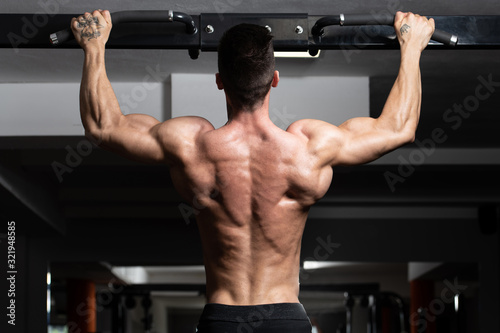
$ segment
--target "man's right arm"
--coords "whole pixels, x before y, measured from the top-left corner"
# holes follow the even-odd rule
[[[395,20],[395,27],[401,47],[401,62],[398,76],[394,84],[381,114],[377,119],[368,117],[354,118],[347,121],[338,127],[322,121],[314,120],[301,120],[291,125],[289,131],[306,136],[310,150],[320,158],[324,165],[354,165],[370,162],[395,149],[407,143],[413,142],[420,114],[421,96],[421,82],[419,65],[421,53],[427,45],[434,30],[434,21],[414,14],[397,12]]]
[[[181,151],[187,151],[195,145],[196,140],[202,133],[213,129],[212,125],[205,119],[198,117],[178,117],[161,122],[151,116],[143,114],[135,114],[123,115],[105,69],[105,45],[110,34],[112,23],[109,11],[98,10],[91,13],[87,13],[72,20],[72,28],[76,39],[85,52],[85,56],[80,93],[80,108],[82,123],[85,129],[85,133],[103,148],[137,161],[149,163],[165,163],[171,166],[179,162]]]

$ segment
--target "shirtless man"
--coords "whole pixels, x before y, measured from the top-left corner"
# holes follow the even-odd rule
[[[219,71],[216,75],[216,84],[226,95],[228,123],[216,130],[209,121],[199,117],[180,117],[161,122],[147,115],[123,115],[105,71],[105,46],[111,30],[111,18],[108,11],[95,11],[73,19],[72,28],[77,40],[86,53],[80,95],[81,118],[87,134],[104,148],[136,160],[168,165],[176,188],[186,201],[203,206],[197,218],[204,254],[206,272],[207,302],[198,327],[198,332],[311,332],[311,325],[298,298],[301,238],[310,207],[326,193],[332,180],[332,167],[336,165],[356,165],[372,161],[386,153],[413,141],[419,118],[421,100],[420,57],[434,30],[434,21],[411,13],[396,13],[395,28],[401,48],[401,60],[399,74],[379,118],[354,118],[337,127],[319,120],[305,119],[294,122],[285,132],[273,124],[269,117],[270,88],[278,86],[279,74],[274,69],[272,39],[266,28],[253,25],[241,25],[227,31],[219,45]]]

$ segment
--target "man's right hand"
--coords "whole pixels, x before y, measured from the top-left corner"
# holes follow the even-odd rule
[[[109,37],[112,26],[111,16],[108,10],[95,10],[92,14],[87,12],[77,18],[73,18],[71,22],[71,27],[75,37],[80,46],[86,51],[97,49],[99,50],[104,49],[106,43]]]
[[[410,13],[396,12],[394,27],[402,50],[408,47],[412,47],[417,48],[420,52],[424,50],[428,44],[431,37],[435,29],[435,23],[433,18],[427,19],[426,17]]]

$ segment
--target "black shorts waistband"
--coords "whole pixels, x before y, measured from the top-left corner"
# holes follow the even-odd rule
[[[205,305],[200,321],[212,321],[243,322],[248,322],[268,320],[309,320],[302,304],[300,303],[279,303],[256,305],[247,306],[233,305],[227,305],[214,303],[210,303]]]

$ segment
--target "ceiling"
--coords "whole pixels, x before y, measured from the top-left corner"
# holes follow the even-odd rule
[[[60,183],[54,175],[52,163],[65,157],[65,147],[78,145],[82,137],[5,138],[0,135],[0,173],[3,177],[1,192],[2,203],[20,218],[39,221],[66,235],[59,244],[84,246],[83,235],[94,238],[95,250],[86,256],[69,251],[75,258],[97,262],[103,260],[115,265],[163,265],[200,264],[199,245],[194,245],[174,254],[175,245],[162,244],[160,248],[171,254],[149,258],[123,250],[126,258],[112,251],[112,246],[124,249],[131,240],[138,223],[147,228],[145,239],[137,242],[145,247],[163,242],[153,231],[166,219],[173,225],[159,227],[170,243],[179,245],[178,236],[167,236],[172,229],[196,243],[194,224],[185,227],[178,210],[180,200],[174,191],[167,172],[163,168],[140,165],[97,150]],[[405,205],[403,219],[411,219],[413,205],[427,210],[430,206],[451,205],[455,208],[472,207],[480,203],[498,203],[498,164],[469,166],[464,157],[459,162],[443,161],[437,165],[423,165],[409,181],[402,185],[396,198],[388,189],[383,175],[388,169],[397,172],[398,163],[341,169],[335,180],[336,192],[330,191],[322,205],[335,209],[340,205],[349,212],[372,206],[386,207],[388,213],[380,212],[368,221],[390,219],[392,205]],[[500,148],[499,122],[500,90],[492,94],[458,131],[451,130],[443,120],[444,112],[474,93],[480,76],[500,82],[500,50],[429,50],[424,52],[421,63],[423,90],[422,116],[417,139],[429,138],[433,130],[439,127],[447,128],[450,138],[438,148],[465,149]],[[46,1],[1,1],[0,13],[34,13],[42,11],[40,3],[56,4],[58,13],[75,14],[102,7],[111,11],[142,9],[183,11],[189,14],[212,13],[307,13],[311,15],[328,15],[343,13],[369,13],[392,8],[429,15],[500,15],[500,2],[496,0],[465,1],[447,0],[340,1],[336,0],[296,1],[189,0],[173,3],[162,1],[102,1],[92,0],[81,2],[62,0]],[[318,59],[278,59],[277,66],[282,78],[312,76],[370,76],[370,113],[376,116],[381,109],[397,74],[400,53],[395,50],[363,50],[349,57],[342,51],[324,51]],[[6,49],[0,49],[0,83],[21,83],[78,82],[81,78],[83,51],[76,49]],[[216,53],[202,53],[198,60],[190,60],[185,50],[108,50],[106,55],[108,74],[111,81],[140,82],[145,74],[145,68],[159,66],[164,73],[216,73]],[[313,228],[304,240],[312,242],[322,229]],[[100,236],[100,232],[113,235],[117,229],[120,237]],[[63,254],[58,253],[53,260],[67,261]],[[473,174],[475,179],[463,179],[463,173]],[[353,266],[353,274],[359,274],[360,266]],[[399,264],[397,274],[405,275]],[[45,199],[43,206],[38,203],[42,195]],[[32,222],[27,229],[37,230]],[[348,254],[343,260],[354,260]],[[428,256],[424,250],[421,258]]]
[[[111,11],[134,10],[166,10],[170,9],[196,15],[203,13],[307,13],[311,15],[333,15],[343,13],[377,13],[398,10],[411,11],[425,15],[500,15],[500,3],[494,0],[468,1],[410,1],[406,0],[376,1],[286,1],[285,11],[282,1],[260,1],[222,0],[207,2],[191,0],[180,3],[170,3],[163,1],[141,1],[140,6],[134,1],[88,1],[81,3],[56,0],[47,3],[55,3],[57,7],[42,7],[38,1],[3,1],[0,9],[0,13],[43,13],[76,14],[102,7]],[[1,62],[0,67],[0,82],[78,82],[81,76],[82,52],[78,50],[20,49],[16,52],[11,49],[0,49]],[[107,56],[108,73],[112,81],[140,81],[144,75],[144,67],[158,65],[167,72],[178,73],[212,73],[216,71],[215,53],[202,54],[198,60],[192,62],[185,51],[157,50],[109,50]],[[350,62],[342,51],[329,51],[321,60],[300,62],[287,60],[277,63],[284,76],[325,75],[350,76],[392,76],[397,72],[398,52],[384,52],[380,51],[355,53]],[[423,59],[422,70],[425,78],[438,77],[451,79],[458,76],[467,80],[473,79],[484,70],[489,73],[492,69],[497,68],[500,60],[497,51],[459,51],[435,51],[426,53]]]

